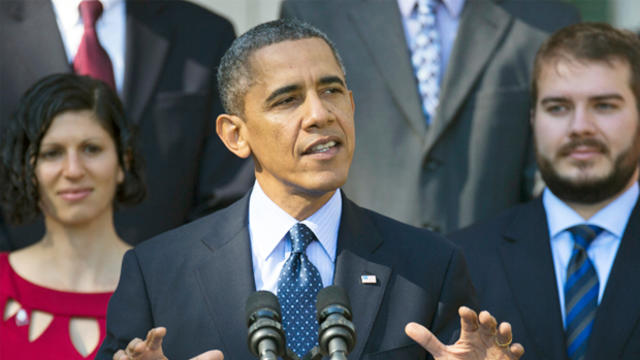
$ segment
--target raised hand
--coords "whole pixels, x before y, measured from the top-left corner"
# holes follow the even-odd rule
[[[139,338],[132,339],[124,350],[120,349],[113,355],[113,360],[169,360],[164,355],[162,349],[162,340],[166,334],[166,328],[162,327],[150,329],[144,341]],[[223,353],[217,350],[212,350],[201,354],[191,359],[192,360],[223,360],[224,358]]]
[[[503,321],[497,329],[496,319],[487,311],[481,312],[479,316],[472,310],[464,306],[459,308],[459,313],[461,320],[461,331],[460,338],[452,345],[444,345],[426,328],[416,323],[409,323],[405,328],[406,334],[419,344],[433,356],[435,360],[518,360],[524,353],[524,349],[519,343],[511,344],[512,338],[511,325]]]

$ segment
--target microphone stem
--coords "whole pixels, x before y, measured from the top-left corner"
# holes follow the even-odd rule
[[[330,359],[333,360],[347,360],[347,357],[345,353],[341,351],[337,351],[332,354]]]
[[[259,345],[259,352],[260,360],[277,360],[277,357],[273,350],[273,346],[267,341],[262,341]]]

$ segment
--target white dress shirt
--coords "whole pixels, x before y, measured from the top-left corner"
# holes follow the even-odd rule
[[[441,62],[440,69],[439,82],[442,82],[456,37],[461,13],[466,0],[439,0],[440,2],[437,7],[436,14],[436,24],[440,41],[440,48],[441,52],[440,57]],[[417,13],[416,9],[418,0],[397,0],[399,9],[401,14],[405,32],[405,36],[409,50],[413,48],[413,44],[420,30],[420,24],[417,18]]]
[[[572,254],[574,243],[571,233],[567,229],[580,224],[596,225],[604,229],[593,241],[587,250],[587,254],[595,268],[599,282],[598,305],[604,293],[610,272],[631,213],[638,199],[639,193],[639,187],[636,182],[633,186],[589,219],[585,220],[571,208],[551,192],[548,188],[543,191],[543,203],[547,217],[553,259],[561,311],[563,319],[565,318],[564,287],[566,280],[566,270]]]
[[[124,0],[100,0],[103,5],[103,12],[97,21],[96,26],[97,35],[100,43],[107,53],[113,66],[114,75],[117,92],[121,95],[124,81],[125,62],[126,22],[126,5]],[[84,27],[78,7],[82,0],[51,0],[62,39],[69,63],[72,64],[80,44],[84,31]]]
[[[276,294],[279,275],[291,252],[291,241],[285,241],[285,237],[288,232],[298,221],[283,210],[266,195],[256,180],[250,196],[249,203],[249,229],[255,285],[257,290],[266,290]],[[301,222],[307,226],[314,233],[318,240],[309,244],[306,250],[306,255],[319,271],[324,287],[332,285],[335,266],[337,239],[342,207],[342,201],[339,188],[326,204],[311,216]]]

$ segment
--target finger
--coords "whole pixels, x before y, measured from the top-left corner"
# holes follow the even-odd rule
[[[129,359],[124,350],[120,349],[113,355],[112,359],[115,360],[129,360]]]
[[[192,360],[223,360],[224,358],[223,354],[221,351],[217,350],[212,350],[201,354],[191,359]]]
[[[134,356],[136,347],[143,342],[141,339],[136,337],[132,340],[129,343],[125,349],[125,354],[129,357]]]
[[[483,311],[478,315],[481,331],[487,336],[494,336],[497,332],[497,328],[496,330],[497,323],[496,319],[487,311]]]
[[[406,324],[405,333],[412,339],[420,345],[426,350],[435,358],[442,356],[446,350],[446,346],[439,341],[436,336],[432,333],[426,328],[414,322]]]
[[[145,341],[147,346],[150,350],[155,351],[161,348],[163,338],[166,334],[166,328],[162,327],[152,328],[148,333]]]
[[[461,306],[459,309],[459,313],[461,324],[461,328],[462,332],[472,332],[476,331],[479,327],[478,322],[478,318],[475,311],[465,306]]]
[[[499,325],[498,331],[496,335],[496,342],[500,344],[507,344],[507,346],[511,344],[512,340],[512,335],[511,326],[508,322],[504,322]]]
[[[521,344],[517,343],[515,343],[511,345],[509,349],[510,349],[512,356],[513,359],[516,360],[523,356],[524,352],[525,352],[524,348]]]

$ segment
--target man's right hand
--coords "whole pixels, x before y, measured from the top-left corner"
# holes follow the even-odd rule
[[[150,329],[144,341],[139,338],[134,338],[127,346],[125,350],[120,349],[113,355],[113,360],[169,360],[164,355],[162,349],[162,340],[166,334],[166,328],[162,327]],[[218,350],[212,350],[201,354],[191,359],[192,360],[223,360],[224,358],[223,354]]]

